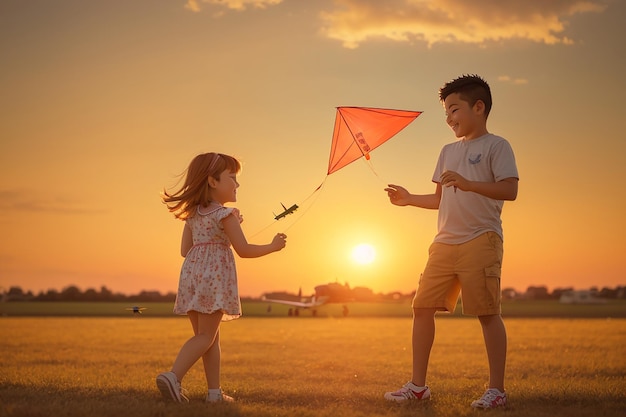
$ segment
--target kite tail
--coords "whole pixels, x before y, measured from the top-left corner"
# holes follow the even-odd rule
[[[364,161],[368,166],[380,182],[386,186],[388,183],[384,180],[380,176],[375,169],[370,159],[365,158]]]

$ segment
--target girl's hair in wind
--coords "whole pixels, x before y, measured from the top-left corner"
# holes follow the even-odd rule
[[[162,194],[162,200],[167,206],[169,211],[173,213],[176,218],[183,220],[193,217],[196,212],[198,206],[207,206],[211,201],[210,189],[208,182],[209,176],[219,181],[222,172],[228,170],[232,173],[239,173],[241,169],[241,165],[239,161],[231,156],[223,154],[210,152],[196,156],[190,163],[186,171],[180,177],[184,176],[184,182],[181,188],[171,194],[164,190]]]

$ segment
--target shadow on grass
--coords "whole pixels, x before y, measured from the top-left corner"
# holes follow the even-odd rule
[[[80,389],[68,389],[51,386],[37,388],[15,384],[1,384],[0,389],[0,417],[98,416],[160,417],[175,416],[180,417],[208,415],[222,417],[256,416],[301,417],[336,416],[355,417],[390,416],[397,417],[414,416],[437,417],[475,416],[477,412],[468,405],[472,401],[461,393],[436,395],[429,401],[400,404],[390,403],[370,393],[355,392],[349,395],[339,395],[331,390],[324,392],[278,390],[270,392],[263,390],[236,393],[237,402],[233,404],[205,404],[202,397],[193,395],[189,404],[179,404],[164,401],[156,390],[152,392],[132,389],[118,390],[104,390],[96,388]],[[613,417],[624,416],[623,411],[626,407],[626,397],[623,393],[614,392],[584,397],[572,394],[541,396],[511,396],[507,408],[491,411],[489,415],[549,417],[565,415],[573,417],[602,416]]]
[[[244,415],[238,404],[204,404],[204,398],[193,398],[189,404],[179,404],[163,400],[157,390],[150,392],[144,390],[124,389],[116,390],[92,388],[80,389],[69,389],[51,386],[37,388],[18,384],[1,384],[0,389],[0,417],[10,417],[88,416],[92,417],[107,416],[121,416],[136,417],[153,416],[157,417],[174,416],[184,417],[188,416],[211,415],[229,417],[236,417]]]

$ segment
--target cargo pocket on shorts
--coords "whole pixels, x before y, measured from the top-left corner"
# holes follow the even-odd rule
[[[485,268],[485,279],[486,291],[488,295],[488,303],[486,307],[490,309],[500,307],[501,288],[500,284],[501,270],[501,264],[498,263]]]

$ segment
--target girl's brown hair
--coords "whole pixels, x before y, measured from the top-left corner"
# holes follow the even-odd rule
[[[239,173],[241,169],[241,165],[239,161],[231,156],[223,154],[210,152],[196,156],[190,163],[186,171],[180,177],[184,176],[184,181],[181,189],[170,194],[165,189],[162,194],[162,201],[166,204],[169,211],[173,213],[176,218],[183,220],[193,217],[196,212],[198,206],[207,206],[211,201],[208,180],[209,176],[219,181],[221,173],[227,170],[233,173]]]

